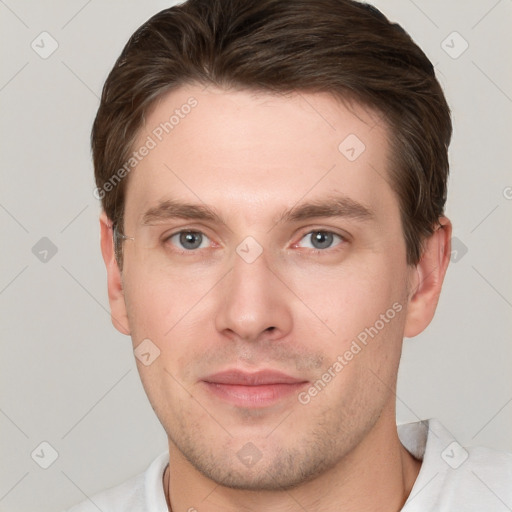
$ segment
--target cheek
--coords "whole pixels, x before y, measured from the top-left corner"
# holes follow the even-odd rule
[[[376,323],[381,326],[381,315],[385,315],[385,321],[396,318],[396,309],[405,308],[404,299],[406,291],[404,280],[400,278],[400,271],[388,258],[367,258],[366,264],[349,263],[329,268],[319,268],[308,271],[302,269],[294,272],[287,272],[288,282],[304,305],[301,315],[297,310],[295,315],[299,322],[303,322],[328,343],[325,347],[326,351],[330,348],[339,350],[359,334]],[[395,303],[401,304],[393,309]]]
[[[176,327],[186,324],[191,310],[195,313],[200,307],[201,298],[207,294],[215,280],[206,278],[205,274],[199,275],[184,272],[176,273],[154,272],[152,268],[144,265],[137,266],[133,265],[125,285],[125,298],[128,316],[134,340],[145,337],[154,338],[163,342],[172,338]]]
[[[357,290],[347,285],[347,290],[331,294],[331,309],[325,316],[335,334],[318,336],[318,331],[310,331],[312,336],[316,336],[322,347],[325,362],[303,399],[302,403],[311,403],[314,409],[335,411],[345,426],[352,425],[354,429],[363,418],[376,418],[386,403],[392,403],[397,371],[400,358],[406,309],[402,302],[394,299],[401,296],[394,286],[364,286],[357,280]],[[329,307],[329,302],[325,302],[318,307]]]

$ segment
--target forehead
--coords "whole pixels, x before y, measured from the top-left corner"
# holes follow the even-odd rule
[[[232,209],[247,220],[261,219],[264,213],[275,214],[274,209],[293,206],[303,198],[317,200],[327,193],[340,193],[370,206],[375,210],[397,208],[396,199],[387,181],[389,155],[388,128],[377,113],[357,103],[343,102],[327,93],[296,93],[277,95],[244,91],[228,91],[211,87],[187,86],[170,92],[156,102],[146,117],[133,149],[139,152],[139,161],[129,177],[125,213],[140,218],[146,209],[167,198],[211,205],[217,208]],[[151,149],[141,151],[145,146]]]

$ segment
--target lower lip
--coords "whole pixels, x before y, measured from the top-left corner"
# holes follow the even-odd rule
[[[245,385],[235,385],[204,382],[208,390],[214,395],[236,406],[243,407],[251,407],[255,408],[262,407],[266,407],[274,404],[299,392],[301,388],[307,385],[307,382],[301,382],[290,384],[278,384],[256,385],[251,386]]]

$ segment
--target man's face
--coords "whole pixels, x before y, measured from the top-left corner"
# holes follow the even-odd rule
[[[144,341],[146,365],[138,363],[145,390],[169,437],[171,447],[204,475],[223,485],[249,489],[273,489],[292,486],[313,477],[343,460],[384,417],[394,416],[394,388],[407,312],[408,284],[413,269],[408,267],[397,198],[387,182],[389,153],[387,128],[377,115],[355,104],[348,108],[327,94],[292,94],[286,97],[187,86],[167,94],[149,113],[134,148],[151,147],[128,179],[124,232],[135,240],[125,240],[123,279],[125,308],[135,348]],[[168,134],[161,126],[174,114]],[[279,377],[263,371],[284,373],[288,378]]]

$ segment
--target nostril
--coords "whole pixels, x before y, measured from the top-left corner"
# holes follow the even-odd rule
[[[271,331],[275,330],[275,327],[273,326],[269,327],[264,331],[273,332]]]

